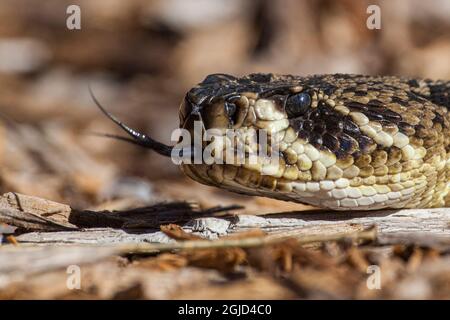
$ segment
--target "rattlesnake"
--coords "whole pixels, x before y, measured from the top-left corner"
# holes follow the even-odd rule
[[[198,182],[241,193],[304,203],[336,210],[369,210],[387,208],[420,208],[444,206],[450,189],[450,116],[448,112],[450,105],[450,81],[437,81],[389,76],[372,76],[344,74],[300,76],[257,73],[239,78],[224,74],[211,74],[187,93],[180,107],[180,127],[193,131],[193,119],[201,120],[204,129],[243,129],[270,130],[271,144],[277,142],[279,149],[279,162],[272,174],[264,174],[264,164],[229,163],[221,164],[180,164],[184,173]],[[100,109],[127,132],[133,138],[117,137],[149,148],[169,157],[173,149],[126,126],[102,108],[94,98]]]

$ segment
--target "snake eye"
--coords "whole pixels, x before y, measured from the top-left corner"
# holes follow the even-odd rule
[[[289,97],[286,102],[285,109],[287,113],[290,118],[295,117],[297,117],[304,114],[307,110],[311,104],[311,96],[307,93],[299,93]]]

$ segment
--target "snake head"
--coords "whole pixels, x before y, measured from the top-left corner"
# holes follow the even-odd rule
[[[450,140],[450,121],[447,106],[449,87],[448,83],[390,77],[378,77],[342,74],[300,77],[291,75],[251,74],[240,78],[224,74],[212,74],[187,93],[180,107],[180,127],[195,137],[188,143],[187,161],[180,163],[183,171],[190,177],[199,182],[235,192],[303,203],[339,210],[357,209],[364,210],[441,205],[447,189],[447,151]],[[151,149],[174,160],[174,152],[181,149],[165,145],[123,124],[105,110],[96,102],[100,109],[132,138],[116,137]],[[195,162],[198,151],[212,157]],[[196,135],[200,134],[200,149],[195,145]]]
[[[446,110],[437,108],[421,96],[420,92],[412,90],[407,79],[339,74],[304,77],[268,74],[253,74],[240,78],[223,74],[215,74],[209,76],[197,86],[188,92],[180,110],[181,127],[191,130],[194,117],[203,123],[204,129],[217,129],[222,133],[228,129],[263,131],[267,133],[270,147],[276,145],[278,160],[277,164],[260,162],[253,164],[247,163],[248,157],[242,163],[182,164],[184,172],[197,181],[238,192],[300,202],[339,210],[356,209],[377,209],[385,207],[402,207],[412,199],[415,192],[423,190],[427,178],[420,172],[426,152],[423,139],[419,141],[417,133],[425,128],[419,124],[421,115],[436,120],[427,127],[435,125],[439,128],[444,125]],[[252,149],[251,145],[243,141],[247,149]],[[424,109],[417,108],[414,104],[421,104]]]

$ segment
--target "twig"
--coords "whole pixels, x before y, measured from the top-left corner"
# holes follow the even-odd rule
[[[296,237],[294,236],[283,236],[277,235],[273,236],[255,237],[240,239],[220,239],[212,241],[208,240],[195,240],[179,241],[172,243],[160,243],[156,244],[146,243],[128,244],[118,245],[117,247],[120,253],[128,253],[141,254],[175,250],[190,249],[205,249],[218,248],[239,247],[243,248],[263,246],[282,242],[290,238],[296,239],[299,245],[318,242],[336,241],[346,239],[372,241],[376,239],[377,235],[377,230],[375,225],[360,231],[348,233],[349,232],[343,232],[327,235],[304,235]]]

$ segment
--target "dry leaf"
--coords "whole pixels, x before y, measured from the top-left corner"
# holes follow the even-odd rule
[[[203,239],[199,236],[195,235],[191,233],[188,233],[182,229],[179,225],[173,224],[170,224],[166,225],[161,225],[160,227],[161,231],[171,238],[175,239],[176,240],[200,240]]]

